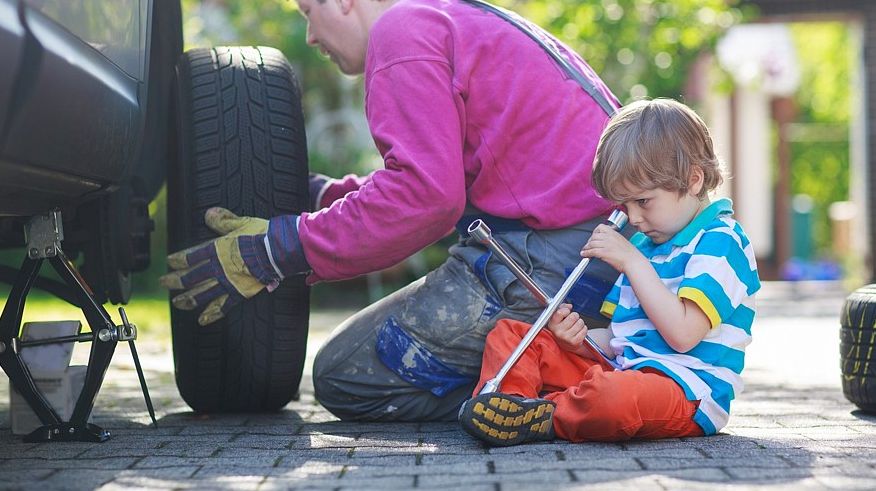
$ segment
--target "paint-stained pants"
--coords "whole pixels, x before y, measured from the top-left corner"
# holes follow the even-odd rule
[[[316,355],[313,376],[316,398],[323,406],[342,419],[373,421],[426,421],[455,420],[458,408],[471,392],[479,374],[484,343],[487,334],[499,319],[514,319],[533,322],[544,308],[498,259],[490,256],[486,247],[466,237],[450,248],[448,260],[426,276],[364,309],[340,325]],[[494,237],[526,272],[549,294],[557,291],[570,270],[580,261],[579,252],[600,220],[596,220],[568,229],[557,231],[515,231],[494,233]],[[587,272],[591,284],[611,284],[618,274],[605,264],[593,262]],[[600,297],[591,299],[596,306],[602,302]]]
[[[650,439],[704,435],[702,430],[692,419],[698,403],[686,399],[683,389],[669,377],[651,369],[616,371],[593,351],[593,359],[583,358],[560,348],[551,332],[543,328],[500,384],[500,392],[531,398],[539,397],[555,401],[556,407],[553,418],[556,437],[574,442],[587,441],[616,441],[634,438]],[[474,394],[489,380],[493,378],[532,326],[524,322],[502,320],[487,337],[480,380]]]

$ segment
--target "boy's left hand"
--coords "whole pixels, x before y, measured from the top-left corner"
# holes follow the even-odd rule
[[[588,331],[588,328],[578,313],[571,311],[572,305],[568,304],[561,304],[557,310],[552,316],[547,325],[548,330],[553,334],[558,344],[563,349],[581,355],[587,352],[584,346],[584,341]]]
[[[630,266],[635,263],[647,260],[636,247],[617,231],[608,225],[600,224],[594,231],[590,239],[581,250],[581,257],[595,257],[604,261],[622,273],[627,273]]]

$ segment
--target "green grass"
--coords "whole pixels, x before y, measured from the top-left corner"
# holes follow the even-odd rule
[[[151,340],[170,339],[170,325],[169,302],[167,298],[134,297],[130,304],[124,306],[129,321],[137,326],[139,339],[147,337]],[[23,322],[38,321],[81,320],[84,329],[88,324],[81,310],[63,301],[46,294],[35,292],[28,295],[25,304]],[[118,311],[118,306],[107,303],[104,307],[115,324],[121,324],[121,318]],[[2,299],[0,305],[4,305],[9,292],[0,292]]]

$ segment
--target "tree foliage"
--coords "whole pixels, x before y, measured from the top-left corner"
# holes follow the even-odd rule
[[[855,104],[850,82],[855,79],[853,56],[856,52],[847,27],[839,22],[824,23],[798,23],[791,27],[801,66],[801,84],[794,98],[797,107],[796,130],[792,136],[791,190],[793,194],[806,194],[813,198],[813,228],[816,247],[824,252],[830,250],[830,225],[827,211],[831,203],[849,200],[850,169],[849,128],[852,118],[851,111]]]
[[[594,0],[587,1],[523,0],[502,0],[498,3],[517,11],[547,29],[583,56],[615,92],[623,102],[647,96],[681,98],[690,66],[701,53],[711,50],[722,32],[745,17],[734,1],[718,0]]]
[[[721,33],[745,16],[734,0],[497,0],[497,4],[515,11],[544,27],[583,56],[623,101],[645,96],[681,97],[689,66],[701,53],[712,48]],[[307,107],[333,108],[339,103],[339,74],[329,62],[305,43],[306,24],[293,1],[269,0],[257,3],[250,0],[197,1],[184,0],[187,43],[204,45],[226,43],[270,45],[279,48],[299,67],[304,82]],[[229,26],[211,24],[204,13],[211,9],[222,10],[226,13]]]

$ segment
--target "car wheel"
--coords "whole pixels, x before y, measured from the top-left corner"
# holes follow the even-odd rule
[[[307,152],[299,84],[286,58],[276,49],[262,47],[225,47],[191,50],[182,56],[177,67],[174,103],[178,125],[173,132],[178,153],[168,172],[168,251],[176,251],[216,237],[203,223],[204,212],[210,207],[223,206],[242,216],[268,217],[305,211],[308,205]],[[198,313],[171,308],[171,318],[176,382],[182,398],[197,412],[260,411],[279,409],[296,397],[303,372],[309,317],[309,290],[302,276],[286,278],[272,294],[265,291],[235,307],[224,319],[205,327],[197,324]]]
[[[849,295],[845,302],[841,318],[840,347],[842,374],[842,386],[845,397],[866,412],[876,412],[876,349],[876,289],[876,283],[861,288]]]

